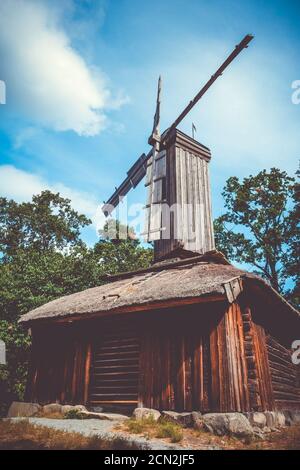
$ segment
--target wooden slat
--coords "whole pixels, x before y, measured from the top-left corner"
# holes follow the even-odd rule
[[[90,403],[103,402],[110,403],[134,401],[138,399],[139,361],[139,354],[140,350],[138,337],[132,334],[132,329],[127,328],[117,333],[103,331],[98,343],[95,343],[93,360],[92,377],[90,392]]]

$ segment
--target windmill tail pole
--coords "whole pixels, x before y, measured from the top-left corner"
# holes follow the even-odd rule
[[[219,68],[211,77],[210,79],[190,102],[186,107],[169,128],[167,132],[164,137],[164,141],[166,141],[168,137],[171,133],[179,124],[195,105],[202,97],[210,87],[217,79],[223,72],[227,67],[237,56],[243,49],[248,47],[249,42],[253,39],[254,35],[246,35],[241,42],[237,45],[233,51],[227,58]]]

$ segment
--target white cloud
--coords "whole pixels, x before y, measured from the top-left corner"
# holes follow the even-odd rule
[[[29,201],[32,199],[32,195],[37,194],[46,189],[56,193],[59,192],[62,196],[71,200],[71,204],[74,209],[92,219],[94,227],[99,227],[99,217],[102,213],[99,209],[99,202],[97,198],[88,193],[70,188],[61,183],[50,184],[45,179],[38,175],[21,170],[11,165],[2,165],[0,168],[1,196],[13,199],[18,202]]]
[[[2,58],[1,69],[7,84],[7,105],[12,104],[19,114],[22,113],[36,124],[42,125],[58,131],[72,130],[81,135],[97,135],[106,125],[105,109],[115,108],[123,104],[126,99],[122,96],[112,98],[107,79],[96,67],[89,67],[81,56],[71,46],[69,37],[59,24],[58,10],[51,9],[45,3],[32,0],[0,0],[0,54]]]

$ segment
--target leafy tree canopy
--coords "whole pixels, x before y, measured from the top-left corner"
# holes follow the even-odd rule
[[[7,345],[8,366],[0,366],[0,402],[7,403],[13,399],[22,399],[25,385],[30,339],[17,322],[20,315],[58,297],[100,285],[104,275],[141,268],[149,266],[152,256],[152,250],[144,248],[135,237],[133,230],[112,221],[111,225],[117,225],[119,231],[130,233],[130,238],[124,240],[117,234],[116,239],[110,239],[109,235],[114,235],[104,230],[100,235],[99,241],[92,247],[88,247],[81,239],[81,229],[90,223],[88,219],[71,208],[70,201],[48,191],[44,191],[39,195],[33,197],[32,202],[19,204],[14,201],[0,198],[0,251],[2,255],[0,259],[0,337]]]
[[[59,193],[55,194],[47,190],[38,195],[33,196],[32,202],[26,202],[20,203],[0,197],[0,250],[6,258],[14,256],[18,250],[29,248],[38,252],[42,252],[52,249],[61,250],[69,246],[74,246],[80,243],[80,232],[83,227],[92,222],[84,215],[79,214],[71,207],[69,199],[62,198]]]
[[[254,267],[254,271],[266,278],[277,291],[283,292],[288,278],[295,282],[297,273],[296,245],[299,247],[299,228],[295,205],[295,191],[296,187],[294,178],[289,177],[287,173],[276,168],[272,168],[269,172],[263,170],[256,175],[245,178],[240,182],[236,176],[228,179],[223,192],[227,212],[216,220],[214,224],[216,241],[217,246],[230,260],[249,264]]]

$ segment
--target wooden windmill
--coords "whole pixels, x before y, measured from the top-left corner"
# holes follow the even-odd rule
[[[142,179],[146,176],[147,195],[145,225],[145,234],[147,241],[154,241],[154,256],[156,261],[171,256],[178,248],[183,253],[205,253],[214,249],[214,241],[212,221],[208,166],[211,156],[209,149],[177,129],[179,124],[226,68],[249,43],[253,39],[253,35],[246,35],[229,56],[167,130],[160,134],[160,109],[161,77],[158,82],[157,101],[153,129],[148,141],[152,148],[147,155],[143,153],[128,172],[126,178],[104,205],[102,209],[105,215],[109,215],[131,188],[135,188]]]

